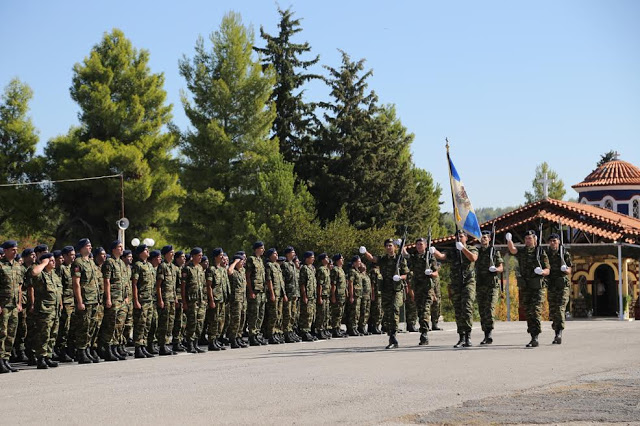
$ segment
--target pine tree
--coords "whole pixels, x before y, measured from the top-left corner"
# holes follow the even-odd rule
[[[526,202],[530,203],[544,199],[543,183],[538,182],[546,176],[551,182],[548,188],[548,197],[553,199],[562,200],[566,193],[563,181],[559,178],[557,173],[549,167],[548,163],[544,162],[536,167],[534,179],[532,181],[533,192],[526,191],[525,196]]]

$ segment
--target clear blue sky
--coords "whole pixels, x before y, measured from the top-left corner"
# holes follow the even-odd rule
[[[443,188],[444,209],[451,209],[443,138],[451,140],[453,159],[475,207],[501,207],[523,203],[525,191],[530,189],[536,165],[546,160],[565,182],[568,197],[576,197],[570,185],[578,183],[593,169],[601,154],[611,149],[619,150],[621,158],[640,166],[640,0],[451,1],[324,1],[279,2],[282,9],[291,5],[305,28],[297,40],[309,42],[324,64],[339,67],[339,47],[354,59],[365,58],[367,66],[375,71],[370,83],[382,102],[395,104],[403,124],[415,135],[413,150],[415,164],[430,171]],[[40,148],[52,137],[64,133],[77,122],[78,107],[69,97],[73,63],[82,61],[104,33],[115,27],[122,29],[136,47],[150,50],[152,71],[165,73],[168,101],[173,104],[174,121],[181,128],[188,126],[178,95],[185,86],[176,66],[183,53],[192,56],[195,39],[217,30],[224,13],[231,10],[241,13],[245,24],[254,26],[258,46],[263,44],[258,35],[260,25],[275,35],[278,18],[275,1],[59,1],[5,0],[0,3],[0,58],[0,85],[4,87],[13,76],[31,85],[35,93],[30,113],[40,133]],[[309,99],[324,100],[328,91],[317,83],[308,89]]]

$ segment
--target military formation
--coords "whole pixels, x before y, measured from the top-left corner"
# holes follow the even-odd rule
[[[0,374],[19,371],[13,364],[24,363],[43,369],[57,367],[59,362],[93,363],[160,356],[244,348],[261,345],[291,343],[387,333],[389,341],[386,349],[397,348],[401,311],[409,331],[420,331],[418,345],[429,345],[428,331],[437,331],[441,300],[439,276],[440,262],[451,263],[450,299],[454,308],[459,339],[454,347],[470,347],[474,301],[477,297],[484,338],[481,345],[493,344],[494,315],[499,293],[499,275],[503,270],[503,260],[491,241],[491,233],[484,232],[478,248],[467,244],[467,236],[460,231],[454,249],[441,252],[431,245],[431,239],[419,238],[409,252],[401,242],[386,239],[382,255],[374,256],[364,247],[347,261],[341,254],[304,252],[299,258],[293,247],[285,247],[281,257],[275,248],[266,249],[262,241],[255,242],[249,255],[242,250],[229,257],[221,247],[213,250],[208,258],[198,246],[186,253],[167,245],[156,251],[141,243],[133,251],[124,249],[122,241],[113,241],[107,248],[93,246],[88,238],[50,253],[46,244],[19,251],[17,241],[4,241],[0,253]],[[555,233],[550,236],[548,249],[541,249],[535,231],[526,232],[524,247],[516,247],[507,233],[508,250],[519,260],[519,290],[526,309],[528,332],[532,337],[527,347],[538,347],[543,289],[548,286],[550,314],[555,332],[554,344],[561,344],[565,310],[568,302],[571,259]]]

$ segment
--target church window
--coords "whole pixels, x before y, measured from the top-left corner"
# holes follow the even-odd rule
[[[604,206],[605,209],[613,210],[613,204],[612,200],[609,200],[609,199],[605,201]]]
[[[636,218],[640,218],[640,202],[638,199],[634,199],[632,203],[632,217]]]

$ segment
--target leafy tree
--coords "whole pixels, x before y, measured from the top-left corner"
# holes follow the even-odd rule
[[[254,47],[254,50],[263,55],[263,70],[271,68],[275,71],[276,82],[269,100],[274,101],[276,113],[272,128],[272,138],[278,138],[280,145],[280,150],[285,160],[295,164],[296,174],[300,176],[306,175],[308,169],[305,160],[305,148],[309,146],[311,137],[310,130],[314,125],[315,117],[313,113],[315,106],[304,101],[303,85],[311,80],[320,79],[320,76],[306,71],[319,61],[319,56],[306,60],[301,59],[301,56],[310,52],[311,48],[308,42],[300,43],[295,43],[291,40],[296,34],[302,31],[300,19],[293,19],[294,12],[290,9],[284,10],[277,8],[280,15],[279,32],[277,36],[270,35],[260,28],[260,35],[266,42],[266,46],[262,48]]]
[[[30,117],[28,117],[29,103],[33,96],[31,88],[16,78],[11,80],[5,89],[0,102],[0,183],[5,184],[27,183],[42,180],[42,159],[35,156],[35,152],[39,137]],[[42,220],[44,212],[44,189],[38,186],[28,185],[29,186],[0,187],[0,234],[16,236],[46,231],[48,223]]]
[[[611,150],[599,156],[601,157],[597,164],[597,168],[603,165],[608,162],[612,161],[618,158],[618,154],[615,150]]]
[[[259,61],[252,58],[253,31],[242,25],[240,14],[229,13],[223,19],[219,30],[210,35],[211,49],[206,48],[202,36],[197,40],[193,59],[183,57],[179,64],[180,73],[185,78],[191,98],[183,93],[183,106],[193,128],[184,132],[182,140],[183,163],[181,180],[188,192],[180,216],[180,234],[185,244],[201,240],[204,247],[221,246],[234,249],[245,248],[258,238],[275,245],[283,235],[279,231],[285,221],[313,222],[313,201],[304,186],[296,187],[292,164],[284,162],[279,150],[278,140],[268,138],[275,115],[274,107],[269,101],[276,78],[271,66],[263,69]]]
[[[49,161],[49,171],[53,179],[123,174],[126,215],[131,220],[130,234],[142,237],[152,237],[161,245],[168,234],[168,226],[177,220],[179,203],[183,193],[178,181],[178,166],[171,153],[177,146],[176,135],[162,129],[170,123],[172,106],[165,103],[164,74],[152,73],[148,65],[150,52],[136,49],[120,30],[114,29],[92,48],[88,57],[74,66],[71,90],[71,98],[78,103],[80,126],[70,129],[68,134],[55,138],[48,143],[45,151]],[[59,243],[72,242],[87,235],[96,239],[95,243],[111,241],[117,233],[116,221],[120,216],[120,183],[118,179],[77,182],[57,185],[54,189],[54,200],[66,217],[57,227],[56,238]]]
[[[551,169],[547,163],[544,162],[536,167],[535,176],[532,182],[533,192],[526,191],[525,196],[526,202],[530,203],[541,200],[544,198],[543,184],[539,181],[547,177],[551,182],[548,187],[548,197],[553,199],[562,200],[562,199],[566,193],[563,181],[559,178],[557,173]]]

